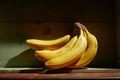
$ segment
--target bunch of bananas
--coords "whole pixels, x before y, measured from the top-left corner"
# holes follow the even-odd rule
[[[85,66],[89,64],[94,58],[97,52],[98,47],[98,43],[96,37],[88,31],[86,27],[80,23],[78,22],[76,22],[75,25],[79,28],[80,32],[79,36],[75,35],[71,38],[70,39],[70,35],[66,35],[60,38],[53,40],[46,40],[30,39],[26,40],[26,42],[30,48],[34,49],[35,51],[35,57],[39,60],[43,62],[44,62],[46,68],[56,69],[63,68],[80,68]]]

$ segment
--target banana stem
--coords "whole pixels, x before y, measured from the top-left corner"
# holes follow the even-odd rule
[[[76,26],[85,31],[87,31],[87,30],[86,26],[85,26],[79,22],[76,22],[75,25]]]

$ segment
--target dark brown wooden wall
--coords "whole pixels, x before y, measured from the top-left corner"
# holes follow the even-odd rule
[[[13,0],[15,1],[0,1],[0,17],[1,17],[0,21],[15,22],[30,22],[28,21],[35,22],[44,21],[48,22],[53,21],[62,21],[60,22],[69,21],[76,21],[91,22],[95,22],[102,21],[104,22],[113,21],[115,16],[114,17],[115,11],[115,0],[81,0],[74,0],[76,1],[71,0],[67,1],[68,0],[56,0],[58,1],[52,0],[46,0],[48,1],[42,0],[31,0],[17,1]]]
[[[115,0],[72,0],[68,1],[66,0],[61,1],[63,0],[50,1],[52,0],[47,1],[43,0],[35,1],[36,0],[29,1],[25,1],[10,1],[6,2],[4,1],[0,1],[0,23],[12,24],[13,23],[19,23],[23,25],[27,23],[39,24],[42,23],[48,23],[53,22],[51,23],[57,22],[62,24],[63,23],[74,23],[75,21],[79,21],[86,25],[89,30],[97,37],[99,45],[98,52],[97,56],[96,57],[92,63],[88,66],[97,67],[116,67],[117,60],[116,51],[116,26],[115,21],[116,15]]]

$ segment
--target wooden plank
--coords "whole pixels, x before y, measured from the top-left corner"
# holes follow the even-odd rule
[[[57,70],[48,70],[43,72],[45,73],[42,73],[42,70],[37,70],[31,71],[29,70],[25,72],[25,71],[17,73],[13,73],[7,72],[5,73],[1,72],[0,75],[0,79],[15,79],[13,80],[18,79],[28,79],[26,80],[33,79],[120,79],[120,70],[118,69],[97,69],[99,70],[95,69],[88,69],[90,70],[86,69],[59,69]]]
[[[53,74],[48,74],[34,73],[0,73],[0,79],[120,79],[120,72],[115,72],[117,71],[113,72],[115,71],[111,72],[101,72],[97,71],[99,72],[86,72],[72,73],[67,73]]]

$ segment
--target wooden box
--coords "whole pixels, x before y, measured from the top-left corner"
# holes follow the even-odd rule
[[[120,41],[120,31],[119,33],[120,27],[120,14],[119,16],[120,10],[120,4],[119,0],[95,0],[89,1],[91,0],[61,1],[43,1],[39,0],[41,1],[6,1],[8,2],[2,1],[0,3],[0,56],[0,78],[3,79],[57,79],[109,79],[119,79],[120,77]],[[80,22],[88,28],[90,32],[94,34],[97,37],[99,45],[97,54],[95,58],[86,68],[82,69],[72,69],[74,70],[68,69],[52,70],[47,69],[47,71],[42,68],[43,64],[38,61],[34,56],[34,51],[29,49],[25,42],[26,39],[30,38],[49,39],[53,39],[69,34],[73,31],[75,21],[76,22]]]

